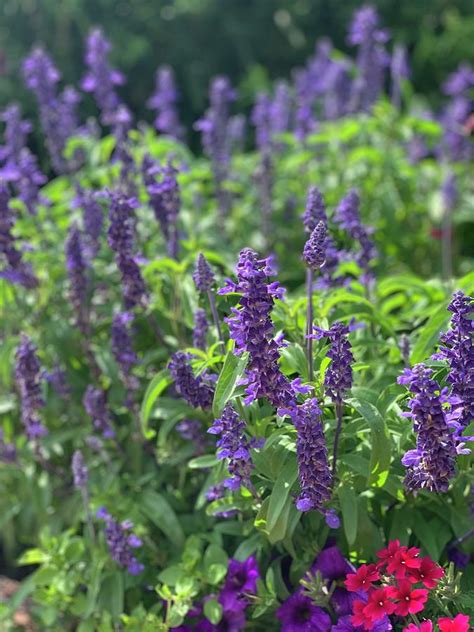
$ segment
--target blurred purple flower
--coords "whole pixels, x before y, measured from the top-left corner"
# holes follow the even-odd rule
[[[184,130],[180,123],[176,105],[178,98],[178,92],[176,88],[174,73],[171,67],[166,66],[162,66],[156,71],[155,78],[155,90],[153,94],[147,102],[147,107],[155,111],[156,115],[154,122],[155,128],[160,132],[182,141],[184,134]]]
[[[97,518],[105,522],[104,533],[111,558],[119,565],[127,570],[130,575],[139,575],[144,569],[144,565],[138,562],[134,553],[134,549],[142,547],[142,542],[132,531],[133,527],[133,523],[129,520],[118,523],[103,507],[97,511]]]
[[[281,622],[281,629],[287,632],[328,632],[331,628],[331,618],[323,609],[313,604],[310,598],[304,595],[301,591],[297,591],[284,602],[276,612],[276,616]]]
[[[113,429],[113,424],[110,412],[107,405],[107,397],[106,392],[102,389],[89,385],[83,397],[83,404],[87,414],[91,417],[95,430],[101,433],[105,439],[115,438],[115,432]]]
[[[176,352],[171,357],[168,367],[175,382],[175,386],[177,391],[189,405],[195,408],[201,407],[205,410],[211,409],[214,393],[213,389],[206,381],[205,376],[201,375],[196,377],[188,361],[189,356],[182,352]]]
[[[41,385],[42,373],[40,363],[36,353],[36,348],[29,337],[22,333],[20,343],[16,350],[16,363],[15,374],[17,387],[20,395],[21,403],[21,417],[28,439],[34,441],[41,437],[45,436],[48,432],[41,420],[39,412],[45,405],[41,390]]]

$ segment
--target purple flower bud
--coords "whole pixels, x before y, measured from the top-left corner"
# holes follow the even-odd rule
[[[115,437],[115,432],[113,429],[113,424],[110,413],[107,406],[107,395],[102,389],[89,385],[85,393],[83,400],[84,407],[87,413],[91,418],[95,429],[103,435],[103,437],[107,439]]]
[[[208,292],[213,286],[215,282],[215,278],[211,268],[204,255],[202,253],[198,255],[195,270],[192,276],[197,289],[204,294]]]
[[[157,130],[162,133],[180,140],[184,137],[184,129],[180,124],[176,104],[178,97],[178,93],[176,88],[174,74],[172,68],[166,66],[162,66],[156,71],[155,80],[155,91],[151,98],[147,101],[147,107],[156,111],[156,117],[154,123]]]
[[[134,525],[127,520],[119,524],[103,507],[96,513],[97,517],[105,522],[104,533],[111,558],[119,565],[127,570],[130,575],[139,575],[144,569],[144,565],[138,562],[132,550],[142,546],[142,541],[134,534],[130,532]]]
[[[189,405],[196,408],[200,407],[206,410],[211,409],[214,393],[213,389],[206,381],[205,376],[201,375],[195,377],[192,369],[188,362],[189,356],[182,352],[176,352],[171,357],[168,367],[175,382],[176,389]]]
[[[311,269],[315,270],[322,267],[324,265],[326,258],[326,249],[327,233],[326,224],[320,221],[311,234],[304,247],[303,254],[303,258],[307,266]]]
[[[28,439],[35,440],[49,433],[42,423],[39,412],[44,407],[45,403],[41,391],[41,379],[42,373],[40,363],[36,354],[36,348],[30,339],[26,335],[22,334],[20,343],[16,351],[16,382],[21,400],[21,414],[22,420]]]
[[[82,452],[80,450],[76,450],[73,455],[71,464],[73,475],[74,485],[78,490],[82,490],[86,489],[88,481],[88,470],[84,460]]]

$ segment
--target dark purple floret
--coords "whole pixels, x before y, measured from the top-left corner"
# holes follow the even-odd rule
[[[320,221],[311,234],[304,247],[303,254],[303,258],[306,264],[310,269],[315,270],[319,269],[324,265],[326,258],[327,229],[326,224]]]
[[[207,382],[204,375],[195,376],[191,367],[188,361],[189,356],[182,352],[176,352],[171,357],[168,367],[175,382],[175,387],[178,392],[191,406],[196,408],[200,407],[206,410],[211,409],[214,393],[213,389]]]
[[[103,232],[104,220],[104,215],[102,207],[93,191],[78,186],[76,192],[76,196],[73,203],[76,208],[80,208],[82,211],[84,235],[87,239],[87,245],[91,258],[96,255],[100,246],[100,238]]]
[[[73,475],[74,485],[76,489],[83,490],[87,487],[88,479],[88,470],[84,460],[83,454],[80,450],[76,450],[73,455],[71,464],[72,470]]]
[[[131,309],[138,306],[146,306],[148,302],[148,292],[137,261],[134,257],[118,255],[116,258],[117,266],[121,273],[122,287],[125,309]]]
[[[453,296],[448,308],[452,315],[450,328],[448,332],[441,336],[441,343],[439,351],[436,357],[447,361],[450,369],[446,380],[451,386],[453,396],[457,399],[457,403],[453,405],[456,421],[460,429],[466,428],[474,419],[474,321],[471,317],[474,313],[474,298],[466,295],[461,291],[456,291]]]
[[[167,244],[167,248],[169,256],[176,259],[178,252],[178,235],[177,224],[181,203],[180,187],[177,178],[178,171],[169,160],[167,164],[164,168],[151,167],[145,176],[146,180],[147,189],[150,199],[150,203],[161,228]],[[154,176],[157,172],[161,178],[157,181]]]
[[[138,206],[138,201],[133,197],[128,197],[118,192],[111,192],[107,195],[110,200],[110,207],[109,216],[110,224],[107,235],[109,245],[116,254],[121,256],[130,257],[133,255],[134,247],[134,232],[135,210]]]
[[[331,618],[323,609],[313,604],[310,598],[306,596],[299,590],[289,597],[280,607],[276,612],[276,616],[281,622],[281,629],[287,632],[328,632],[331,628]]]
[[[352,364],[354,361],[351,345],[347,337],[351,328],[340,322],[335,322],[328,331],[317,327],[313,328],[316,333],[312,336],[317,339],[328,338],[330,343],[330,348],[326,356],[332,359],[331,363],[327,369],[325,375],[324,383],[327,393],[335,404],[342,404],[347,393],[352,387]]]
[[[327,447],[323,431],[321,416],[322,412],[318,405],[316,399],[309,399],[293,410],[291,417],[297,431],[297,452],[299,477],[301,492],[296,502],[297,509],[304,512],[314,509],[324,514],[325,510],[324,505],[331,499],[332,478],[328,462]]]
[[[15,222],[14,212],[9,205],[10,198],[6,186],[0,182],[0,261],[5,261],[6,265],[0,272],[0,278],[4,278],[12,283],[20,284],[29,289],[35,288],[38,284],[38,281],[34,274],[30,265],[23,261],[21,252],[16,246],[16,241],[12,233]]]
[[[195,311],[194,318],[193,343],[193,347],[205,350],[207,347],[207,334],[209,329],[209,325],[206,314],[205,310],[199,308]]]
[[[256,251],[246,248],[240,252],[239,261],[236,268],[237,283],[229,280],[226,286],[220,290],[218,294],[240,293],[239,307],[232,309],[233,315],[227,319],[231,337],[235,342],[235,354],[249,352],[248,366],[246,370],[247,396],[245,400],[247,404],[260,397],[266,397],[276,408],[289,409],[295,406],[295,393],[290,382],[281,372],[278,364],[279,358],[279,344],[274,337],[274,327],[270,317],[275,299],[281,299],[284,291],[277,282],[269,282],[268,276],[275,273],[269,259],[259,259]]]
[[[311,572],[314,573],[319,572],[323,578],[330,582],[344,579],[348,573],[354,572],[354,568],[342,554],[339,548],[335,545],[322,549],[311,566]]]
[[[256,558],[253,555],[248,557],[245,561],[241,562],[235,559],[230,559],[228,565],[228,570],[222,591],[228,595],[232,594],[239,599],[245,599],[246,596],[257,594],[257,581],[260,577],[259,569]]]
[[[197,289],[204,294],[211,290],[215,282],[215,278],[212,270],[203,253],[199,254],[196,262],[196,266],[193,275],[193,279]]]
[[[0,462],[7,463],[11,464],[16,462],[17,457],[16,446],[12,443],[6,443],[4,439],[3,429],[0,426]]]
[[[88,329],[89,318],[88,299],[88,289],[87,268],[81,232],[77,226],[73,224],[69,230],[65,246],[66,261],[66,265],[69,282],[69,296],[73,308],[77,324],[82,333],[86,333]]]
[[[245,424],[229,403],[222,413],[220,418],[215,420],[213,424],[208,431],[211,434],[222,436],[216,443],[218,450],[217,455],[219,459],[227,459],[227,465],[230,476],[224,483],[226,487],[232,490],[237,490],[242,485],[248,488],[252,489],[252,485],[250,481],[250,476],[253,469],[253,465],[250,453],[251,444],[245,435]]]
[[[101,433],[105,439],[109,439],[115,437],[115,432],[113,429],[113,424],[110,412],[107,405],[107,396],[104,390],[89,385],[85,393],[83,400],[83,404],[87,414],[91,417],[95,430]]]
[[[122,312],[115,315],[113,319],[111,331],[111,338],[112,352],[119,367],[122,378],[129,391],[133,391],[137,389],[139,385],[138,379],[132,375],[132,370],[139,361],[133,347],[130,325],[133,320],[133,315],[127,312]]]
[[[124,76],[110,65],[108,58],[111,47],[110,43],[103,35],[102,31],[97,28],[90,32],[87,39],[85,61],[88,71],[81,83],[82,89],[87,92],[93,93],[97,105],[101,111],[102,119],[102,123],[109,125],[115,118],[115,112],[121,102],[119,97],[114,87],[121,85],[125,82]]]
[[[199,454],[203,453],[207,443],[207,438],[204,432],[202,423],[196,419],[184,419],[177,424],[176,429],[180,436],[187,441],[192,442],[195,448],[194,453]]]
[[[147,102],[147,107],[155,111],[156,115],[154,122],[155,128],[160,132],[180,140],[184,137],[184,130],[180,123],[176,105],[178,98],[178,92],[176,88],[174,74],[172,68],[166,66],[162,66],[156,71],[155,78],[155,92]]]
[[[305,231],[306,233],[311,234],[319,223],[319,222],[323,222],[326,226],[327,222],[326,209],[322,194],[316,186],[311,186],[308,190],[306,206],[305,211],[302,217]]]
[[[133,532],[133,523],[128,520],[118,523],[104,508],[100,508],[97,512],[97,518],[105,522],[104,533],[111,558],[119,565],[127,570],[130,575],[139,575],[144,569],[144,565],[138,562],[133,550],[142,546],[142,541]]]
[[[410,411],[404,415],[413,419],[413,428],[417,436],[416,449],[408,451],[402,459],[402,463],[407,469],[404,483],[408,491],[412,492],[421,489],[439,493],[444,493],[448,491],[450,481],[456,474],[456,442],[449,428],[443,404],[441,390],[439,384],[431,378],[433,371],[422,364],[418,364],[412,369],[405,368],[397,383],[404,384],[413,395],[408,404]]]
[[[20,343],[16,351],[16,366],[15,373],[17,386],[21,400],[21,417],[28,439],[35,440],[49,433],[42,423],[39,411],[44,407],[45,403],[41,391],[42,372],[39,360],[36,354],[36,348],[28,336],[22,334]]]

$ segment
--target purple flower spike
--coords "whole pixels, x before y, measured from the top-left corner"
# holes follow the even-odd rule
[[[182,141],[184,134],[184,130],[179,121],[179,117],[176,106],[178,98],[178,92],[176,88],[174,74],[171,68],[166,66],[162,66],[156,71],[155,80],[155,91],[151,98],[147,101],[147,107],[156,111],[156,117],[154,123],[156,129],[160,132]]]
[[[323,431],[321,419],[321,412],[316,399],[309,399],[296,408],[291,415],[292,420],[297,430],[297,452],[299,477],[301,492],[296,502],[297,509],[304,512],[314,509],[322,513],[326,513],[324,506],[331,498],[332,478],[328,463],[327,447]]]
[[[287,410],[296,406],[295,393],[290,382],[281,372],[278,365],[279,355],[279,344],[274,338],[274,328],[271,319],[271,312],[276,298],[281,299],[284,291],[277,282],[270,283],[267,276],[273,273],[270,259],[259,259],[257,253],[248,248],[241,251],[236,269],[238,283],[230,282],[219,291],[219,295],[234,292],[241,293],[240,307],[232,309],[233,315],[225,320],[229,326],[231,338],[235,341],[235,354],[249,352],[249,360],[246,372],[246,404],[260,397],[266,397],[275,407]]]
[[[133,347],[130,329],[130,324],[133,320],[133,315],[127,312],[123,312],[115,315],[112,323],[111,336],[112,352],[119,367],[122,378],[129,392],[127,405],[131,406],[131,402],[132,392],[138,388],[139,384],[138,379],[132,375],[132,369],[138,363],[138,359]]]
[[[205,380],[205,376],[202,375],[195,377],[192,369],[188,361],[189,356],[182,352],[176,352],[171,357],[168,367],[175,382],[176,389],[189,405],[196,408],[200,407],[204,410],[211,409],[214,393],[213,389]]]
[[[97,518],[105,521],[104,532],[111,558],[119,565],[127,570],[130,575],[139,575],[144,569],[144,565],[138,562],[134,554],[133,549],[142,547],[142,541],[131,531],[134,524],[127,520],[120,523],[116,522],[112,516],[102,507],[97,513]]]
[[[330,342],[330,348],[327,355],[332,361],[325,373],[325,378],[324,382],[327,393],[335,404],[342,404],[347,392],[352,388],[352,364],[354,360],[352,353],[352,348],[347,336],[350,331],[349,327],[340,322],[336,322],[327,330],[315,327],[316,334],[311,335],[317,339],[327,337]]]
[[[205,350],[207,346],[207,334],[209,329],[209,325],[206,314],[205,310],[198,308],[194,315],[193,345],[195,347],[200,349]]]
[[[84,249],[81,232],[76,225],[72,225],[69,231],[65,246],[67,272],[69,280],[69,294],[78,327],[83,334],[87,334],[89,321],[89,314],[87,297],[88,289],[88,281],[86,271],[86,265]]]
[[[227,593],[232,593],[238,598],[256,594],[257,590],[257,581],[260,577],[257,561],[254,556],[249,556],[245,561],[241,562],[234,559],[230,559],[228,565],[228,570],[223,589]]]
[[[21,400],[21,417],[28,439],[34,441],[49,433],[41,421],[39,411],[44,407],[45,403],[41,391],[41,385],[42,373],[40,363],[36,354],[36,348],[28,336],[22,334],[20,343],[16,351],[16,368],[15,373],[17,385]]]
[[[320,221],[311,234],[304,247],[303,254],[303,258],[308,267],[313,270],[316,270],[320,268],[324,265],[326,258],[327,229],[324,222]]]
[[[198,255],[198,257],[193,275],[193,279],[197,289],[204,294],[211,290],[215,282],[215,278],[211,268],[204,255],[202,253]]]
[[[211,434],[222,436],[217,442],[218,451],[217,455],[219,459],[228,459],[228,470],[231,475],[224,483],[226,487],[232,490],[237,490],[242,485],[248,488],[252,489],[252,485],[250,481],[250,477],[253,467],[250,454],[251,444],[245,436],[245,423],[234,410],[229,403],[225,408],[220,418],[215,420],[213,424],[208,431]]]
[[[319,222],[323,222],[326,226],[327,222],[326,209],[323,197],[321,193],[317,187],[311,186],[308,191],[305,211],[302,217],[305,231],[306,233],[311,234],[315,229]]]
[[[115,438],[115,432],[113,429],[113,424],[110,412],[107,406],[107,395],[102,389],[89,385],[85,393],[83,400],[84,407],[87,413],[91,418],[95,429],[102,434],[105,439]]]
[[[98,201],[94,192],[78,186],[73,204],[75,208],[80,208],[82,211],[84,234],[87,239],[87,245],[90,257],[96,256],[100,246],[100,238],[102,234],[104,223],[104,215],[101,205]]]
[[[82,490],[86,489],[88,481],[88,470],[84,460],[83,454],[80,450],[76,450],[73,455],[72,461],[71,465],[73,474],[74,485],[78,490]]]
[[[422,364],[418,364],[412,369],[406,368],[398,379],[399,384],[404,384],[413,395],[408,404],[411,411],[405,415],[412,418],[414,431],[417,435],[416,450],[411,450],[403,457],[402,462],[407,468],[407,472],[404,483],[408,491],[415,491],[421,489],[439,493],[444,493],[448,491],[450,480],[455,476],[456,446],[455,439],[449,428],[441,396],[441,390],[439,384],[431,378],[433,371]]]
[[[284,602],[276,612],[276,616],[281,622],[281,629],[287,632],[328,632],[331,628],[331,618],[323,609],[313,604],[310,598],[304,595],[301,591],[297,591]]]

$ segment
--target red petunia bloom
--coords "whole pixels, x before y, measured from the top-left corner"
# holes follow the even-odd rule
[[[433,630],[433,624],[431,620],[428,620],[421,622],[419,626],[413,623],[409,624],[408,626],[404,628],[404,632],[432,632]]]
[[[364,614],[364,610],[366,606],[365,602],[358,600],[353,602],[352,606],[353,610],[353,615],[351,619],[352,624],[356,627],[363,626],[367,630],[371,630],[373,626],[373,621]]]
[[[454,619],[446,618],[438,618],[438,625],[441,632],[469,632],[470,624],[470,620],[468,616],[462,614],[458,614]]]
[[[372,583],[380,579],[379,573],[378,573],[374,564],[366,565],[364,564],[359,567],[355,573],[347,575],[344,583],[347,589],[352,592],[362,591],[367,592],[372,587]]]
[[[380,620],[386,615],[392,614],[396,610],[396,605],[389,600],[388,590],[384,588],[380,588],[374,590],[368,594],[368,602],[363,611],[364,614],[373,622]]]
[[[416,589],[412,590],[412,586],[408,580],[401,580],[398,586],[392,586],[387,588],[387,594],[389,596],[397,601],[394,613],[401,616],[406,616],[409,614],[414,614],[423,610],[428,597],[428,591],[425,589]]]
[[[387,548],[383,549],[376,554],[380,558],[380,562],[377,563],[377,568],[381,568],[392,561],[394,559],[395,555],[399,553],[400,549],[400,540],[396,540],[389,542]]]
[[[419,568],[413,568],[408,571],[408,580],[413,583],[422,582],[427,588],[431,589],[435,588],[439,580],[444,574],[444,570],[437,564],[427,557],[421,559],[421,564]]]
[[[422,560],[418,556],[420,552],[420,549],[413,547],[410,548],[406,547],[401,547],[399,551],[394,555],[392,560],[387,565],[387,572],[394,575],[398,579],[404,578],[406,576],[407,572],[413,569],[420,568]]]

